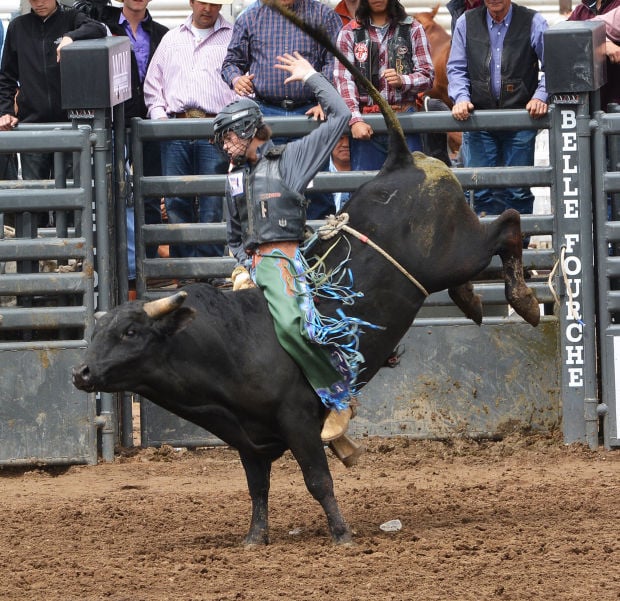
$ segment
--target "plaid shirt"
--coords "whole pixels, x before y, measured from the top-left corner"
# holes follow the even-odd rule
[[[387,67],[388,57],[388,40],[394,35],[394,27],[390,26],[386,35],[381,39],[375,26],[370,27],[370,40],[378,44],[379,48],[380,74],[380,83],[379,92],[391,105],[397,105],[405,103],[414,104],[418,93],[429,89],[433,86],[434,70],[427,39],[423,28],[419,22],[413,20],[410,31],[413,58],[415,65],[413,73],[401,76],[404,85],[400,89],[390,88],[382,74]],[[349,125],[363,120],[361,113],[362,108],[373,104],[372,99],[366,95],[361,95],[351,75],[339,60],[335,60],[334,79],[337,89],[345,101],[352,115]],[[355,33],[353,27],[358,25],[355,20],[343,27],[338,37],[337,46],[351,62],[355,62],[354,50],[355,40]]]
[[[256,75],[253,82],[257,97],[266,102],[277,103],[286,98],[296,101],[314,102],[314,96],[302,82],[294,82],[284,85],[284,81],[290,74],[274,68],[276,56],[297,51],[313,65],[316,70],[323,73],[329,81],[333,80],[334,58],[323,47],[275,11],[263,4],[259,0],[250,6],[240,14],[234,25],[232,37],[222,68],[222,76],[232,89],[235,79],[247,73]],[[335,42],[341,26],[341,21],[334,11],[326,5],[314,0],[296,0],[292,10],[306,22],[316,27],[323,27]]]

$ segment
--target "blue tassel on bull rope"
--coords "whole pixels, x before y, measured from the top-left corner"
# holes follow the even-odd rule
[[[381,329],[381,327],[352,316],[347,316],[342,309],[337,309],[335,317],[327,317],[318,311],[313,301],[314,297],[335,300],[345,305],[352,305],[356,298],[362,297],[363,293],[353,291],[353,276],[351,271],[346,265],[349,256],[328,274],[323,268],[323,262],[317,261],[311,267],[302,253],[298,251],[294,262],[297,284],[296,288],[305,317],[305,329],[310,339],[318,344],[327,346],[330,351],[333,365],[349,385],[349,394],[357,395],[356,383],[358,375],[363,368],[364,358],[359,349],[359,337],[363,332],[363,328]],[[348,405],[346,391],[343,391],[342,403],[333,389],[329,395],[330,403],[325,403],[325,399],[318,391],[327,407],[342,410]]]

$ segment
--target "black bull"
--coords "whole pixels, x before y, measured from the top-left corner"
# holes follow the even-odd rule
[[[99,319],[83,364],[73,369],[74,384],[85,391],[132,391],[210,431],[239,451],[252,501],[252,516],[246,544],[268,543],[268,498],[271,464],[289,448],[301,467],[307,488],[324,509],[334,542],[348,542],[352,536],[334,497],[333,484],[320,434],[325,410],[295,363],[279,345],[265,300],[258,289],[225,293],[206,284],[187,286],[163,315],[153,316],[150,305],[140,300],[117,307]],[[390,157],[377,177],[356,191],[344,209],[350,214],[349,225],[369,237],[397,260],[430,293],[448,288],[452,298],[468,317],[481,323],[481,301],[472,291],[470,281],[487,266],[496,253],[503,261],[507,301],[532,325],[539,323],[538,303],[523,278],[520,218],[516,211],[508,210],[490,224],[482,224],[465,202],[462,189],[449,169],[439,161],[405,151],[395,139]],[[339,241],[325,259],[327,267],[337,265],[349,251],[355,289],[364,293],[347,312],[384,328],[364,332],[359,345],[367,363],[360,379],[367,381],[377,372],[411,324],[425,298],[423,292],[375,250],[345,232],[337,238],[319,244],[315,251],[318,255]],[[321,301],[320,310],[333,315],[333,302]]]

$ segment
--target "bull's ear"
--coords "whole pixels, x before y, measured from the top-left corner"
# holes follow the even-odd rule
[[[195,309],[187,307],[182,307],[157,321],[158,328],[169,337],[184,330],[191,322],[195,317],[196,312]]]

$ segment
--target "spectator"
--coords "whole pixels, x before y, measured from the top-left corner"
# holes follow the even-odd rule
[[[576,7],[568,17],[568,21],[583,21],[591,19],[605,20],[607,35],[606,49],[607,59],[607,82],[600,89],[601,110],[606,110],[608,103],[620,103],[620,42],[617,29],[615,39],[608,35],[614,19],[613,14],[620,5],[620,0],[599,0],[595,2],[582,0],[580,4]],[[616,25],[620,19],[617,18]]]
[[[304,86],[300,81],[284,86],[286,74],[272,68],[277,61],[276,57],[284,54],[295,48],[309,61],[316,70],[321,72],[331,81],[333,76],[334,60],[327,50],[277,12],[258,0],[241,13],[235,22],[232,39],[222,69],[222,77],[240,96],[253,96],[264,116],[274,116],[308,115],[316,119],[324,119],[323,112],[311,88]],[[341,21],[334,11],[325,4],[312,0],[282,0],[281,4],[293,11],[303,20],[313,26],[324,28],[334,41],[341,27]],[[332,195],[309,191],[306,195],[309,201],[307,219],[318,219],[334,212]],[[284,143],[287,139],[279,138],[273,142]]]
[[[13,153],[8,154],[3,152],[0,156],[0,180],[13,180],[17,179],[17,156]],[[1,57],[4,39],[4,26],[1,19],[0,21],[0,55]]]
[[[66,121],[67,117],[61,106],[60,71],[59,62],[61,49],[76,40],[106,37],[105,27],[79,11],[62,7],[54,0],[30,0],[32,12],[17,17],[10,22],[7,30],[0,71],[0,130],[6,131],[15,128],[18,123],[41,123]],[[21,153],[22,175],[24,179],[53,179],[53,154]],[[15,107],[15,97],[18,91],[17,102]]]
[[[456,120],[467,120],[474,109],[525,108],[533,118],[540,118],[547,113],[547,95],[545,87],[543,56],[543,35],[548,23],[539,13],[506,0],[485,0],[485,5],[468,11],[457,20],[447,67],[450,96],[454,103],[452,114]],[[536,130],[507,131],[477,131],[468,133],[464,158],[465,167],[521,166],[534,164]],[[474,209],[479,214],[497,215],[511,207],[522,213],[533,213],[534,196],[529,188],[478,189],[474,195]]]
[[[351,62],[357,65],[397,112],[415,112],[417,94],[433,87],[434,70],[427,39],[422,26],[408,15],[399,0],[381,0],[375,1],[361,0],[354,20],[344,27],[338,37],[338,47]],[[349,71],[337,60],[334,75],[336,87],[346,102],[352,114],[349,124],[351,128],[351,166],[353,170],[379,170],[387,157],[388,140],[386,135],[374,135],[372,128],[364,119],[363,114],[378,113],[378,107],[364,89],[359,89]],[[407,142],[411,150],[422,150],[419,135],[407,135]]]
[[[483,0],[451,0],[445,5],[451,16],[451,31],[453,35],[457,19],[466,11],[483,5]]]
[[[601,21],[605,24],[606,30],[606,55],[609,61],[607,71],[609,75],[611,69],[617,69],[620,62],[620,7],[609,11],[604,14],[596,16],[591,20]],[[612,102],[620,103],[620,94],[614,92]],[[608,85],[612,83],[617,83],[618,77],[616,76],[612,80],[608,80]]]
[[[114,36],[123,36],[129,39],[131,46],[131,98],[124,102],[125,125],[127,129],[128,165],[133,165],[131,149],[129,142],[131,119],[135,117],[147,118],[147,111],[144,99],[143,86],[148,66],[157,47],[168,30],[165,26],[153,20],[147,8],[149,0],[124,0],[122,9],[108,5],[101,7],[98,19],[106,25]],[[145,176],[156,176],[162,173],[159,142],[155,141],[145,141],[143,145],[143,171]],[[135,280],[135,241],[133,204],[127,208],[127,232],[129,279]],[[161,223],[160,199],[148,198],[145,201],[145,224]],[[156,249],[147,248],[147,257],[154,258],[157,254]],[[83,4],[84,0],[77,0]],[[132,189],[128,187],[130,194]]]
[[[151,61],[144,84],[144,95],[150,119],[191,118],[212,118],[225,106],[237,97],[221,79],[220,68],[231,38],[232,25],[220,15],[222,3],[230,4],[233,0],[224,0],[219,4],[190,0],[192,12],[183,24],[172,30],[164,36]],[[208,139],[172,140],[160,143],[163,174],[173,176],[208,174],[222,174],[227,171],[228,162],[224,153]],[[167,197],[165,203],[169,224],[219,222],[223,220],[223,197],[200,195],[197,200],[193,198]],[[222,256],[223,251],[222,245],[206,244],[194,246],[183,244],[170,245],[170,257]]]
[[[332,172],[351,171],[350,148],[350,140],[348,134],[343,134],[336,144],[331,154],[330,160],[329,171]],[[336,213],[339,212],[344,204],[349,200],[350,192],[336,192],[333,194]]]
[[[334,8],[334,10],[341,19],[343,25],[345,25],[355,18],[355,14],[359,5],[359,0],[341,0]]]

